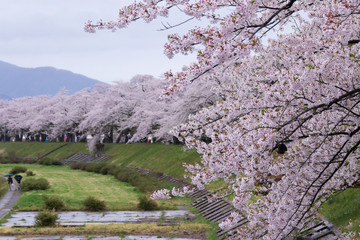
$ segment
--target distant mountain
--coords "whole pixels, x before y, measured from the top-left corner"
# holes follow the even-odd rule
[[[86,88],[92,88],[97,84],[106,84],[106,83],[93,79],[87,77],[83,75],[77,74],[70,71],[62,70],[51,67],[27,68],[20,67],[1,61],[0,62],[0,99],[9,99],[27,96],[49,95],[53,96],[61,90],[64,89],[68,90],[69,95]]]

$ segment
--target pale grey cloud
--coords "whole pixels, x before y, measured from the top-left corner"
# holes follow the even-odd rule
[[[163,45],[166,41],[166,35],[171,32],[157,31],[161,26],[160,20],[150,24],[139,22],[134,24],[128,28],[114,33],[105,30],[92,35],[83,31],[84,23],[88,20],[96,21],[100,19],[108,20],[115,19],[119,8],[132,1],[126,0],[103,0],[99,1],[89,0],[64,0],[60,1],[50,0],[0,0],[2,11],[0,18],[0,60],[25,67],[51,66],[76,72],[99,80],[108,82],[120,80],[128,80],[136,74],[150,74],[157,76],[169,69],[180,70],[183,65],[194,60],[194,56],[177,56],[172,60],[167,59],[163,52]],[[184,31],[185,28],[172,31]]]

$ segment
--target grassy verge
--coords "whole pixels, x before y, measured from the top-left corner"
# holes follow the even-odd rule
[[[8,190],[8,186],[7,182],[4,178],[0,178],[0,199],[5,195]]]
[[[23,192],[19,200],[14,207],[17,210],[38,210],[43,208],[43,201],[42,197],[45,195],[58,195],[63,199],[67,206],[66,209],[70,210],[83,209],[82,202],[87,196],[92,196],[105,201],[110,210],[123,210],[136,209],[138,198],[141,193],[135,188],[128,184],[117,181],[112,177],[80,171],[73,170],[66,166],[46,166],[34,164],[1,164],[1,173],[7,173],[15,166],[23,166],[32,171],[37,175],[33,177],[28,177],[23,173],[23,180],[27,179],[44,177],[50,182],[51,188],[47,190],[40,190],[25,192]]]
[[[149,196],[155,191],[161,189],[171,189],[176,185],[167,181],[160,180],[152,175],[145,175],[138,172],[134,170],[114,164],[102,162],[98,163],[77,163],[69,165],[73,169],[80,169],[89,172],[93,172],[98,174],[111,175],[116,179],[122,182],[126,182],[137,188],[142,192]],[[177,206],[182,205],[188,206],[191,202],[191,198],[179,197],[169,200],[157,201],[160,205],[160,209],[177,209]]]
[[[211,230],[210,228],[207,232],[207,236],[206,239],[209,240],[217,240],[218,238],[217,234],[217,230],[219,229],[218,223],[215,223],[208,220],[201,216],[198,212],[199,210],[193,207],[190,207],[189,210],[192,213],[196,215],[196,222],[205,224],[211,226]]]
[[[95,225],[88,225],[76,227],[39,228],[22,228],[0,227],[0,235],[12,236],[26,236],[63,235],[81,235],[85,234],[87,235],[91,234],[96,235],[113,235],[117,236],[130,235],[153,235],[161,237],[192,237],[204,239],[205,233],[213,228],[210,225],[201,223],[183,222],[176,225],[166,226],[160,226],[156,224],[149,224],[145,223],[137,224],[128,223],[124,224]]]
[[[351,188],[344,191],[336,195],[322,205],[319,212],[323,216],[337,227],[343,231],[352,230],[350,231],[360,232],[360,189],[355,188]],[[348,223],[352,222],[352,224]]]
[[[59,149],[48,155],[47,158],[49,158],[55,160],[61,160],[66,158],[76,153],[84,153],[89,154],[89,152],[87,149],[87,145],[84,143],[70,143],[68,144],[62,148]],[[56,143],[59,145],[65,144],[63,143]],[[44,144],[42,143],[38,143],[39,145]]]
[[[23,166],[37,174],[32,177],[28,177],[23,173],[23,180],[44,177],[50,182],[51,188],[47,190],[40,190],[23,192],[19,200],[13,208],[17,210],[38,210],[43,208],[43,195],[58,195],[66,204],[66,210],[79,210],[83,209],[82,202],[89,196],[93,196],[106,202],[108,210],[137,210],[138,198],[142,193],[136,188],[127,183],[116,180],[113,176],[97,174],[79,170],[73,170],[66,166],[47,166],[35,164],[1,164],[0,174],[6,174],[15,166]],[[177,209],[177,206],[190,204],[190,199],[182,198],[175,198],[169,201],[162,200],[158,201],[159,205],[161,209]]]
[[[4,143],[0,143],[0,155],[3,156],[7,156],[8,152],[13,152],[17,155],[15,156],[24,157],[37,158],[49,152],[53,149],[63,144],[59,143],[55,143],[49,142],[45,143],[31,142],[6,142]]]
[[[150,144],[145,144],[141,143],[135,144],[120,144],[106,143],[104,150],[104,154],[112,156],[109,162],[124,166],[131,166],[143,168],[164,173],[182,179],[185,173],[183,163],[191,164],[200,160],[200,155],[194,150],[184,151],[184,146],[180,145]],[[16,155],[22,157],[36,157],[41,156],[64,143],[60,143],[20,142],[7,142],[5,143],[0,143],[0,156],[6,157],[9,152],[15,152]],[[71,143],[62,148],[59,149],[47,156],[48,159],[59,160],[66,158],[75,153],[88,153],[85,143]]]
[[[194,150],[184,150],[184,146],[180,145],[150,144],[141,143],[137,144],[107,144],[105,148],[105,154],[113,156],[110,160],[112,163],[127,166],[139,167],[160,172],[182,179],[185,173],[182,163],[192,164],[200,160],[199,154]]]

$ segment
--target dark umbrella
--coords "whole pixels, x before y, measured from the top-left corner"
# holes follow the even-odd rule
[[[3,176],[5,177],[12,176],[14,174],[7,174],[5,175]]]
[[[14,178],[16,180],[19,182],[22,178],[22,176],[20,175],[15,175]]]

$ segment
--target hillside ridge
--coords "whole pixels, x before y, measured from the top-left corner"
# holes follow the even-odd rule
[[[72,94],[86,88],[92,88],[98,84],[107,84],[98,80],[93,79],[80,74],[73,73],[73,72],[52,67],[44,67],[30,68],[20,67],[0,60],[0,99],[9,99],[29,96],[50,95],[52,96],[64,89],[68,91],[68,94]]]

